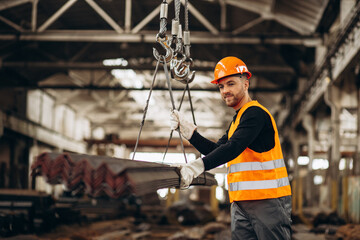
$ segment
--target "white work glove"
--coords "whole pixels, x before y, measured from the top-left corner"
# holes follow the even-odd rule
[[[194,178],[198,177],[200,174],[204,172],[204,164],[202,158],[197,158],[197,159],[185,165],[180,166],[180,171],[181,177],[180,188],[188,188],[192,182]]]
[[[180,131],[183,137],[185,137],[188,141],[192,136],[197,127],[196,125],[191,122],[187,121],[177,110],[173,110],[170,115],[170,118],[171,130],[176,130],[179,126],[180,124]]]

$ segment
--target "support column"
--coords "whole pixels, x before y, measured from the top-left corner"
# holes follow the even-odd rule
[[[304,127],[307,132],[308,152],[309,161],[308,168],[308,173],[306,179],[306,199],[308,207],[313,205],[313,183],[312,162],[314,158],[314,152],[315,138],[314,121],[313,116],[309,114],[306,114],[303,119],[302,123]]]
[[[213,186],[211,186],[210,198],[210,202],[211,210],[214,216],[217,217],[219,212],[219,206],[218,201],[216,197],[216,190],[217,186],[215,185]]]
[[[0,110],[0,139],[4,133],[4,129],[3,118],[2,112]]]
[[[357,85],[357,126],[357,146],[354,160],[353,165],[353,174],[356,175],[360,175],[360,65],[359,63],[356,67],[355,74],[357,75],[356,79]]]
[[[325,93],[324,99],[326,103],[331,109],[331,131],[332,135],[331,140],[331,150],[329,160],[329,173],[331,184],[331,206],[332,210],[337,210],[339,193],[338,186],[339,163],[341,155],[340,152],[340,115],[341,105],[339,99],[340,94],[340,90],[335,85],[331,84],[328,87]]]
[[[293,212],[299,212],[301,211],[302,203],[302,192],[300,192],[300,187],[299,189],[301,178],[300,179],[299,167],[297,162],[298,156],[299,158],[300,143],[298,134],[293,130],[288,130],[290,131],[289,138],[290,136],[291,146],[291,150],[292,154],[291,154],[294,161],[294,168],[292,184],[292,208]]]

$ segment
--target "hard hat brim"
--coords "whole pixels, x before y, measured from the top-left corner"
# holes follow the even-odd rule
[[[242,74],[240,73],[236,73],[234,74],[228,75],[221,78],[212,80],[211,83],[214,84],[218,84],[219,82],[220,81],[225,78],[230,76]],[[250,79],[252,75],[250,72],[245,72],[246,75],[247,73],[247,79]]]

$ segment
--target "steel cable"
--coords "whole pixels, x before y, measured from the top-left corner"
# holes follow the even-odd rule
[[[188,24],[189,26],[188,15],[188,0],[185,0],[185,29],[183,30],[188,31],[189,31],[189,27]]]
[[[159,60],[157,62],[152,82],[149,93],[144,110],[142,121],[140,125],[140,128],[137,139],[134,149],[134,153],[133,154],[132,159],[133,161],[137,150],[137,148],[138,144],[142,130],[142,129],[144,125],[147,112],[151,95],[152,93],[157,74],[160,61],[160,57]]]

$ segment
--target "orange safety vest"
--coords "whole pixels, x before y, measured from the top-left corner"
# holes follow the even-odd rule
[[[266,152],[259,153],[247,148],[236,158],[227,163],[228,171],[228,176],[229,194],[230,202],[248,200],[255,200],[275,198],[291,195],[291,190],[279,139],[276,124],[270,112],[256,101],[252,101],[245,104],[239,111],[235,121],[231,125],[228,132],[228,138],[229,140],[238,127],[242,115],[246,109],[252,106],[257,106],[263,109],[270,117],[274,131],[275,145],[272,149]]]

